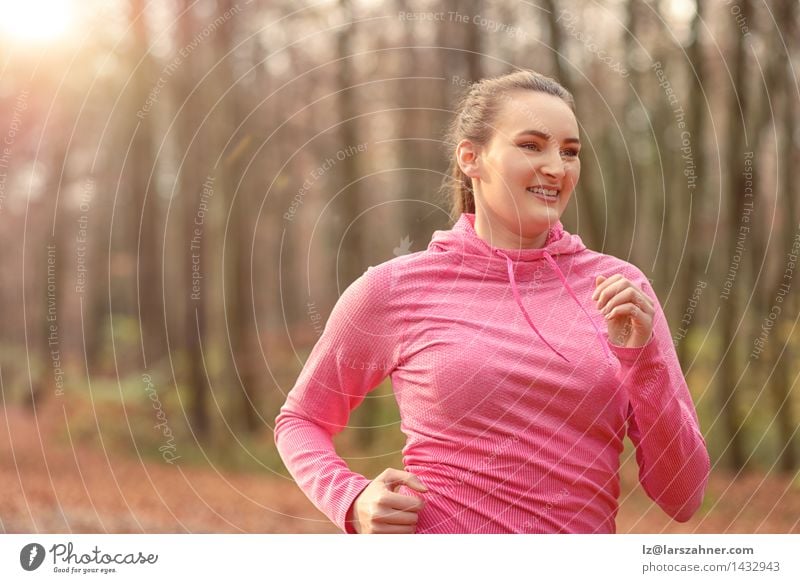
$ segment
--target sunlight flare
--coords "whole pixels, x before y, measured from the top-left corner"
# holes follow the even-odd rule
[[[0,0],[0,31],[3,36],[18,43],[45,43],[57,40],[64,37],[73,23],[74,11],[73,0]]]

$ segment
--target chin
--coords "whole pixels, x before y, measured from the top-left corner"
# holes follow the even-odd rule
[[[513,216],[509,218],[508,225],[511,231],[525,238],[535,238],[543,232],[548,230],[558,219],[558,214],[552,213],[548,218],[547,214],[537,213],[532,214],[527,217],[520,216],[520,217]]]
[[[537,204],[527,212],[527,222],[531,222],[542,223],[546,227],[548,226],[548,222],[553,223],[559,219],[564,209],[554,206],[546,206]],[[520,220],[524,220],[524,217],[520,217]]]

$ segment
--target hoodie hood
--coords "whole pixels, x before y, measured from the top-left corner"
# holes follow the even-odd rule
[[[482,271],[489,277],[501,277],[508,281],[517,304],[524,318],[530,327],[547,347],[564,360],[570,362],[567,358],[557,350],[539,332],[523,304],[516,280],[529,279],[543,260],[550,270],[559,280],[567,292],[591,323],[595,330],[596,337],[603,348],[607,358],[611,359],[611,355],[600,329],[583,306],[568,283],[555,258],[560,255],[571,255],[584,251],[586,247],[578,235],[571,234],[564,230],[562,223],[558,221],[551,227],[543,247],[532,249],[504,249],[493,247],[478,236],[474,228],[475,213],[462,213],[459,219],[451,229],[435,231],[428,247],[429,251],[452,253],[457,253],[466,265]]]

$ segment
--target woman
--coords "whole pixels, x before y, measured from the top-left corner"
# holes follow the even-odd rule
[[[565,232],[559,220],[580,177],[580,141],[572,96],[554,80],[527,70],[473,84],[450,128],[455,226],[435,233],[426,251],[399,257],[369,269],[343,293],[275,423],[276,444],[289,471],[314,504],[347,533],[614,533],[619,493],[618,467],[626,431],[635,446],[640,480],[647,494],[673,519],[686,522],[701,504],[709,471],[709,456],[661,307],[643,272],[623,260],[587,249],[578,236]],[[407,441],[403,450],[405,470],[390,468],[372,480],[350,471],[333,449],[331,436],[345,428],[351,411],[390,374]]]

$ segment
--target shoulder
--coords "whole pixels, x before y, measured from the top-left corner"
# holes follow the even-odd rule
[[[361,286],[366,287],[376,292],[389,292],[401,277],[415,270],[424,259],[425,251],[421,251],[391,258],[383,262],[373,265],[368,266],[362,275],[356,280]]]
[[[425,264],[427,252],[421,251],[392,258],[383,262],[370,266],[343,291],[337,303],[337,307],[353,310],[360,308],[368,309],[373,315],[381,314],[386,315],[402,307],[402,296],[400,292],[406,287],[411,275],[419,273],[421,266]]]
[[[427,249],[416,252],[397,256],[373,266],[368,267],[362,276],[373,290],[377,292],[396,295],[398,294],[402,297],[428,283],[441,277],[443,268],[452,261],[452,258],[443,253],[437,253]]]

